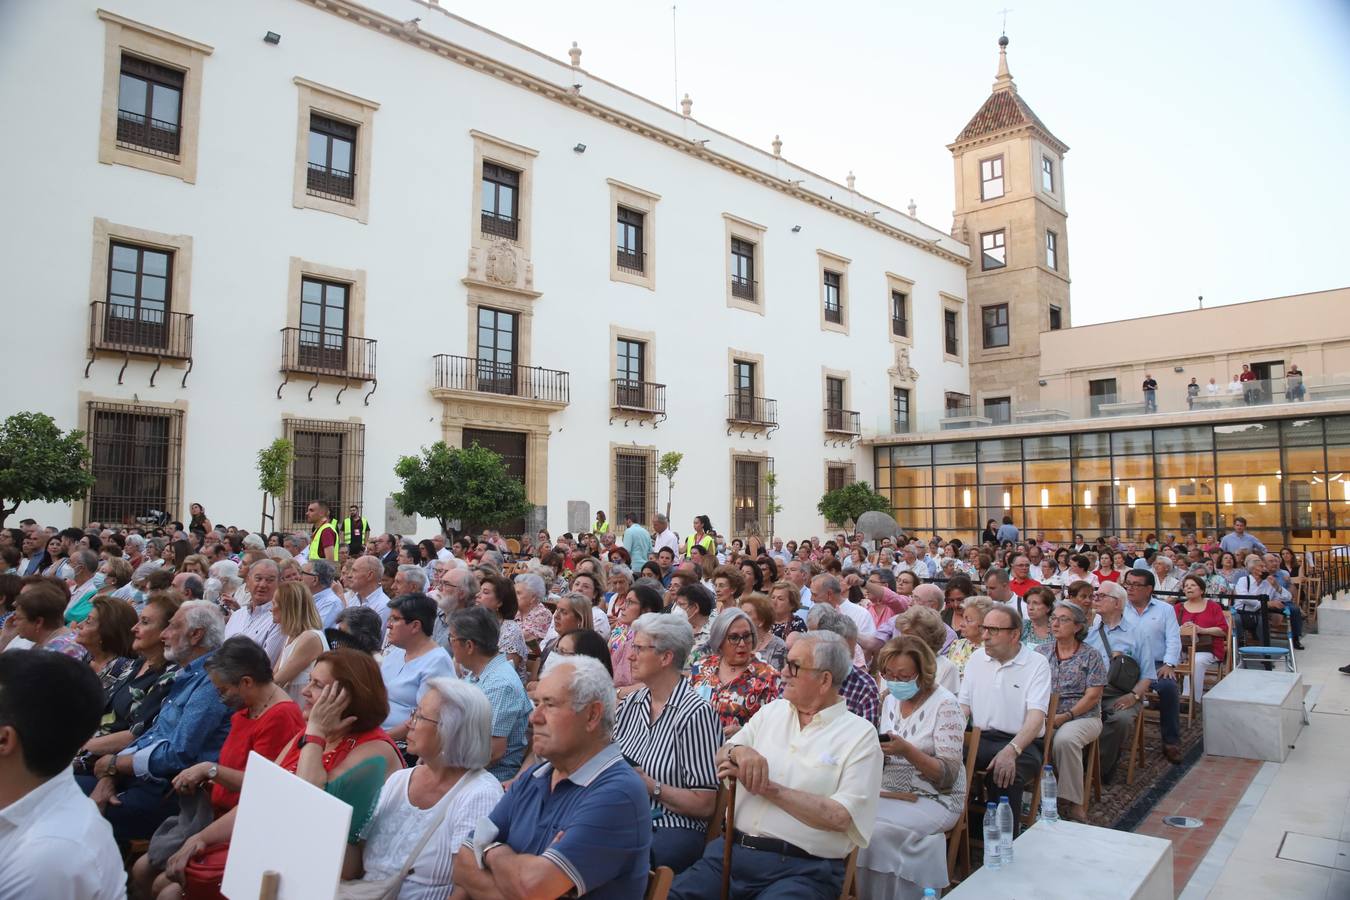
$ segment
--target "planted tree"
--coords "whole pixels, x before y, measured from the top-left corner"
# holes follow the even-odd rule
[[[782,511],[783,507],[778,503],[776,490],[777,480],[776,474],[770,470],[764,477],[767,489],[768,542],[772,543],[775,526],[776,514]]]
[[[668,496],[665,513],[669,520],[671,509],[671,502],[673,494],[674,478],[682,462],[683,454],[675,451],[671,451],[662,455],[658,463],[658,472],[668,480]]]
[[[818,504],[818,512],[829,522],[846,524],[852,527],[864,512],[873,511],[891,512],[891,505],[889,499],[871,488],[867,482],[854,482],[824,494]]]
[[[286,492],[294,456],[294,448],[292,442],[283,438],[278,438],[257,454],[257,470],[259,474],[259,488],[263,493],[260,531],[268,532],[267,523],[270,519],[275,525],[276,500]],[[271,511],[269,515],[269,499]]]
[[[25,412],[11,415],[0,426],[0,527],[24,502],[41,501],[56,503],[69,503],[83,498],[94,484],[94,478],[89,470],[90,454],[84,442],[85,433],[76,429],[64,434],[49,415]]]
[[[467,448],[451,448],[443,440],[422,449],[421,456],[401,456],[393,470],[402,482],[402,490],[393,494],[392,500],[404,515],[414,514],[437,521],[443,534],[450,535],[450,522],[458,520],[465,529],[495,527],[505,522],[525,516],[531,508],[522,483],[509,474],[500,455],[475,443]]]

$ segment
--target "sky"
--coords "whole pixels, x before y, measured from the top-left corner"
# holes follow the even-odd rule
[[[954,209],[950,143],[991,92],[1005,5],[1010,65],[1020,94],[1069,150],[1064,163],[1073,325],[1193,309],[1203,294],[1205,306],[1350,286],[1350,243],[1340,225],[1350,198],[1350,0],[1261,0],[1115,3],[1038,0],[915,2],[908,0],[679,0],[673,17],[669,0],[522,0],[440,0],[445,9],[565,62],[573,40],[583,49],[582,67],[597,76],[674,109],[679,94],[691,95],[694,119],[765,149],[781,134],[784,158],[842,183],[851,169],[859,191],[901,210],[913,199],[920,219],[946,232]]]

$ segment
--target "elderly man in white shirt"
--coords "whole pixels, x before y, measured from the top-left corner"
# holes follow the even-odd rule
[[[868,845],[875,822],[880,791],[882,756],[874,726],[849,711],[838,690],[852,668],[845,642],[836,633],[817,631],[801,635],[787,654],[783,697],[763,708],[717,752],[718,776],[735,779],[736,798],[734,828],[708,845],[700,861],[677,877],[668,895],[674,900],[704,900],[721,894],[724,841],[734,841],[729,895],[735,898],[812,897],[831,900],[839,895],[849,852]]]
[[[971,656],[964,670],[958,700],[974,727],[982,729],[975,769],[985,771],[984,783],[987,797],[1007,796],[1014,811],[1015,830],[1020,819],[1021,797],[1026,784],[1033,780],[1043,763],[1043,747],[1036,742],[1042,737],[1049,703],[1051,675],[1047,658],[1020,642],[1022,620],[1015,608],[999,605],[986,614],[982,626],[983,646]]]
[[[835,575],[823,574],[815,577],[811,583],[811,592],[814,603],[825,603],[835,608],[854,622],[858,629],[858,643],[854,649],[854,664],[866,668],[866,654],[874,653],[882,644],[876,637],[876,624],[871,615],[863,606],[842,597],[842,587]]]
[[[383,566],[377,557],[363,556],[354,561],[351,573],[352,588],[355,598],[352,605],[359,605],[371,608],[380,616],[382,629],[386,628],[389,615],[388,598],[382,587]]]
[[[71,767],[72,759],[98,727],[105,701],[103,690],[90,667],[62,654],[35,652],[0,653],[0,897],[51,900],[125,900],[126,877],[111,826],[75,781]]]
[[[253,563],[249,568],[248,581],[249,599],[231,614],[225,625],[224,639],[239,635],[247,636],[265,650],[274,667],[278,662],[286,637],[279,623],[274,620],[272,613],[272,603],[279,581],[279,566],[268,558]]]

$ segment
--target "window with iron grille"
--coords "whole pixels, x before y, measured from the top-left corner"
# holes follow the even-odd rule
[[[891,321],[892,335],[903,336],[908,336],[908,297],[903,291],[891,291]]]
[[[285,436],[293,443],[294,451],[289,493],[280,516],[285,529],[307,529],[306,512],[309,504],[317,500],[326,501],[332,510],[342,510],[352,503],[363,504],[364,425],[358,423],[300,419],[285,419]]]
[[[986,271],[1006,267],[1006,257],[1005,234],[1004,229],[981,234],[981,261],[982,270]]]
[[[944,352],[951,356],[959,356],[959,325],[958,314],[955,310],[944,309],[943,313],[944,329]]]
[[[1060,330],[1062,327],[1062,311],[1060,307],[1052,304],[1049,308],[1049,326],[1050,330]]]
[[[826,488],[827,492],[840,489],[852,483],[854,467],[850,464],[842,464],[836,465],[830,464],[827,468],[827,481]]]
[[[113,241],[110,245],[107,294],[108,310],[103,327],[103,340],[116,344],[152,348],[167,347],[167,313],[170,308],[173,255],[170,251]]]
[[[358,126],[314,112],[310,116],[310,128],[308,138],[308,156],[307,189],[310,194],[343,202],[352,202],[355,195],[355,155]]]
[[[733,483],[733,531],[735,535],[746,535],[754,529],[763,534],[768,532],[767,509],[767,496],[763,479],[765,468],[772,461],[755,458],[734,458]]]
[[[826,270],[823,277],[824,293],[824,317],[827,322],[838,324],[842,322],[842,295],[841,291],[842,285],[842,277],[840,273]]]
[[[1008,304],[999,304],[982,308],[983,344],[984,348],[996,348],[1009,346],[1009,338]]]
[[[903,388],[893,388],[893,414],[894,432],[899,433],[907,433],[911,430],[910,409],[910,390]]]
[[[156,510],[176,517],[181,515],[179,493],[181,479],[182,411],[137,405],[91,402],[87,406],[88,432],[86,440],[91,454],[91,470],[95,483],[89,494],[86,517],[90,521],[130,524]]]
[[[181,132],[180,125],[184,79],[184,72],[127,54],[122,54],[118,99],[117,142],[119,146],[175,160],[179,155]]]
[[[741,239],[733,237],[731,241],[732,294],[739,299],[746,300],[756,302],[754,252],[755,244]]]
[[[613,521],[622,523],[624,516],[631,513],[639,524],[650,523],[650,516],[656,511],[657,463],[656,450],[649,448],[625,448],[615,450],[614,462],[615,482],[614,486]]]
[[[980,162],[981,182],[981,200],[996,199],[1003,196],[1004,192],[1003,163],[1003,156],[993,157]]]
[[[517,240],[519,221],[518,199],[521,177],[521,172],[485,160],[482,165],[482,208],[481,227],[483,235],[505,237],[511,240]]]
[[[616,261],[619,268],[639,274],[644,272],[643,232],[644,226],[644,214],[621,206],[617,210],[617,236]]]

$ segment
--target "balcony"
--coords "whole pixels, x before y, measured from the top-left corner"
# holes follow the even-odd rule
[[[892,317],[892,334],[896,336],[907,337],[907,320],[902,317]]]
[[[119,147],[149,154],[160,158],[178,160],[180,152],[180,129],[177,123],[158,120],[140,114],[118,109],[116,142]]]
[[[314,196],[345,203],[353,203],[355,179],[353,173],[330,168],[316,163],[309,163],[307,173],[307,192]]]
[[[751,302],[757,302],[757,282],[751,279],[744,278],[734,275],[731,278],[731,292],[733,297]]]
[[[433,394],[440,392],[476,396],[490,395],[524,402],[531,405],[561,409],[570,403],[569,372],[445,354],[433,356],[435,375]]]
[[[654,383],[615,378],[611,380],[611,410],[610,425],[618,418],[622,418],[626,426],[630,420],[636,419],[641,427],[648,419],[652,421],[654,427],[666,419],[666,385]]]
[[[490,211],[484,210],[481,214],[481,231],[484,236],[505,238],[512,241],[518,240],[519,228],[519,220],[511,216],[503,215]]]
[[[132,356],[154,357],[158,362],[149,380],[152,387],[164,360],[182,360],[188,363],[181,382],[183,387],[192,368],[193,334],[193,318],[190,314],[136,307],[103,301],[93,301],[90,305],[88,360],[85,376],[89,376],[90,368],[98,353],[121,353],[125,359],[118,375],[118,384],[122,384],[123,376]]]
[[[314,390],[323,378],[337,379],[349,383],[372,382],[372,389],[365,397],[366,406],[377,385],[376,370],[376,340],[345,335],[336,332],[300,327],[281,328],[282,346],[282,370],[286,377],[276,394],[279,400],[283,389],[293,375],[314,376],[315,384],[309,390],[308,398],[312,400]],[[338,404],[347,385],[336,394]]]
[[[739,430],[742,436],[751,431],[762,430],[771,433],[779,427],[777,419],[776,400],[752,395],[745,392],[736,392],[726,395],[728,404],[728,435],[733,430]]]
[[[640,276],[645,275],[645,252],[629,250],[619,246],[616,250],[616,265],[619,270],[626,273]]]
[[[836,408],[825,408],[824,412],[824,429],[827,435],[852,437],[856,437],[861,433],[860,420],[860,412]]]
[[[842,307],[837,303],[831,303],[827,302],[824,307],[824,318],[826,322],[837,324],[842,324]]]

